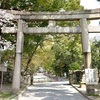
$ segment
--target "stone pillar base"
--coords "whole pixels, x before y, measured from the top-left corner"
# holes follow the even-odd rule
[[[85,82],[81,82],[80,84],[80,88],[86,88],[86,83]]]
[[[16,88],[12,89],[12,93],[15,94],[17,94],[18,93],[20,89],[14,89]]]
[[[93,94],[91,95],[95,94],[95,89],[94,85],[86,85],[86,91],[88,95],[90,95]]]

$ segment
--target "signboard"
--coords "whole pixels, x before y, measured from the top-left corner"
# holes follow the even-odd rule
[[[3,65],[2,63],[0,66],[0,71],[2,71],[6,72],[7,70],[7,63],[5,61]]]
[[[1,68],[0,66],[0,71],[2,71],[6,72],[7,71],[7,67],[3,66]]]
[[[95,69],[85,69],[85,74],[86,84],[97,84],[98,83],[97,70]]]
[[[4,62],[4,63],[0,65],[0,71],[2,71],[1,84],[1,88],[2,90],[3,78],[3,72],[6,72],[7,70],[7,65],[8,61]]]

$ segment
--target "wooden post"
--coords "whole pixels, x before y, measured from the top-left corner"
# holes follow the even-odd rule
[[[84,64],[85,68],[91,68],[91,55],[90,44],[88,31],[87,20],[86,18],[82,18],[81,20],[80,18],[80,22],[82,33],[81,32],[82,42],[82,46],[84,58]],[[87,94],[94,94],[95,91],[94,86],[95,85],[86,84],[86,88]]]
[[[21,76],[21,69],[22,59],[23,45],[24,40],[23,27],[23,21],[19,19],[18,22],[18,30],[17,37],[16,50],[15,63],[14,71],[13,78],[12,91],[14,94],[18,92],[20,89],[20,82],[21,78],[20,80]]]

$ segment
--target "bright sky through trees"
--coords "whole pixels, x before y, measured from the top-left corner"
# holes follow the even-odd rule
[[[81,5],[83,5],[85,9],[91,9],[100,8],[100,2],[99,2],[96,0],[81,0]]]
[[[81,0],[81,3],[80,3],[83,7],[84,5],[84,9],[93,9],[100,8],[100,2],[96,0]],[[92,26],[96,26],[100,25],[99,21],[100,23],[100,20],[94,20],[96,21],[91,21],[90,24]],[[100,40],[100,33],[98,33],[92,34],[94,33],[90,34],[90,38],[94,38],[94,36],[98,39],[99,38]]]

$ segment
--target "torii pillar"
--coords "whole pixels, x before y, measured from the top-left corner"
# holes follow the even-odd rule
[[[20,18],[18,21],[18,25],[17,38],[16,49],[15,62],[14,70],[13,77],[12,90],[12,91],[14,94],[18,92],[20,89],[21,73],[22,59],[23,46],[24,40],[23,26],[23,22]]]
[[[84,60],[84,64],[85,68],[91,68],[91,51],[90,46],[89,35],[88,30],[87,19],[86,18],[82,18],[81,20],[80,18],[80,24],[82,33],[81,34],[82,41],[82,45]],[[94,94],[95,91],[94,86],[95,85],[86,84],[86,88],[87,94]]]

